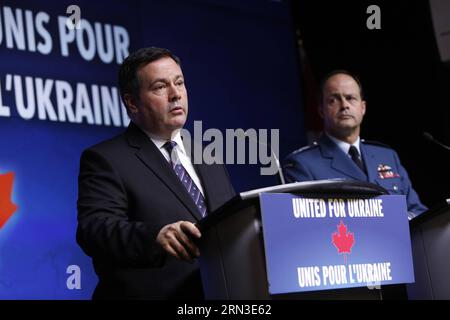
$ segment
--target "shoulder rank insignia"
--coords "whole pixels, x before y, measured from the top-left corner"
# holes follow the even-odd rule
[[[377,141],[361,139],[361,143],[362,142],[366,144],[378,146],[390,149],[393,149],[388,145]]]
[[[311,149],[315,147],[318,147],[319,144],[315,141],[310,145],[307,145],[299,149],[296,150],[291,154],[295,154],[300,153],[307,150]]]
[[[384,179],[400,177],[401,176],[397,173],[395,173],[393,172],[391,167],[387,165],[379,164],[377,168],[378,175],[380,179]]]

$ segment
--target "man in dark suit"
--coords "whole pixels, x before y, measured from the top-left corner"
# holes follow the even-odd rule
[[[196,258],[200,253],[195,241],[201,234],[195,223],[233,197],[234,193],[226,168],[222,165],[193,164],[181,138],[180,131],[185,123],[188,112],[188,98],[179,59],[166,49],[156,48],[145,48],[132,53],[121,65],[119,73],[119,83],[121,94],[131,121],[125,133],[85,150],[81,156],[79,180],[77,241],[87,255],[93,258],[94,268],[100,280],[92,298],[105,299],[170,299],[174,298],[201,299],[203,294],[198,264]]]
[[[357,77],[344,70],[337,70],[330,74],[323,80],[319,111],[324,123],[324,132],[317,144],[297,150],[287,157],[284,164],[284,170],[287,181],[305,181],[338,178],[366,181],[377,184],[385,188],[391,194],[405,195],[410,218],[423,212],[428,209],[421,202],[411,183],[405,168],[401,165],[400,160],[396,152],[386,145],[376,142],[371,142],[360,139],[360,128],[366,109],[366,103],[363,98],[362,86]]]

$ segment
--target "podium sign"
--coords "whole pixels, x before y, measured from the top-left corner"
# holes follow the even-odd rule
[[[405,196],[387,195],[368,198],[326,197],[321,198],[305,197],[293,194],[262,193],[260,197],[261,211],[269,293],[274,294],[369,286],[370,287],[382,285],[414,282],[410,235]]]

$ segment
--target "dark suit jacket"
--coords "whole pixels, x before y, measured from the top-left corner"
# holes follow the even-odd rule
[[[303,148],[294,152],[287,157],[284,163],[284,172],[288,182],[318,180],[337,178],[365,181],[380,185],[386,189],[390,194],[405,195],[409,212],[410,211],[418,215],[428,209],[421,202],[417,194],[413,188],[406,170],[401,164],[397,153],[392,149],[385,145],[373,142],[361,141],[360,147],[361,153],[367,171],[367,175],[330,139],[324,133],[316,145]]]
[[[79,179],[77,241],[86,254],[93,258],[94,268],[100,280],[92,298],[133,299],[165,299],[176,298],[201,299],[203,294],[197,261],[193,263],[182,262],[166,254],[155,241],[157,234],[163,226],[180,220],[190,221],[196,223],[201,217],[198,209],[169,164],[151,140],[135,124],[130,124],[126,132],[110,140],[103,142],[84,151],[81,157]],[[213,211],[234,196],[234,191],[225,167],[221,165],[202,165],[194,165],[202,183],[209,212]]]

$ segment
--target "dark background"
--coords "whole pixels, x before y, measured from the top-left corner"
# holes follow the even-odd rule
[[[450,67],[441,63],[434,33],[429,2],[424,0],[408,1],[404,0],[396,1],[292,1],[291,3],[295,25],[302,41],[313,75],[318,83],[323,76],[333,69],[347,69],[357,74],[362,82],[367,103],[367,111],[362,129],[361,137],[367,140],[376,140],[389,145],[398,152],[403,165],[408,171],[414,187],[426,205],[431,206],[449,196],[448,180],[449,176],[449,151],[437,146],[423,138],[423,131],[431,133],[435,138],[449,145],[449,111]],[[366,26],[366,20],[371,15],[366,13],[367,7],[374,4],[381,8],[381,30],[369,30]],[[306,114],[306,119],[311,119],[311,115]],[[306,123],[311,128],[314,124]]]

